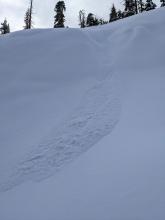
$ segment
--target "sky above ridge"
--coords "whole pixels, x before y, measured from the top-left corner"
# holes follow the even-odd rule
[[[86,13],[87,13],[91,12],[95,14],[99,17],[101,17],[107,20],[109,19],[109,12],[111,7],[113,3],[115,4],[117,8],[123,8],[123,1],[121,0],[101,0],[103,1],[98,0],[92,1],[94,0],[65,0],[67,10],[66,13],[66,25],[72,27],[77,27],[78,25],[78,13],[80,9],[85,9]],[[0,22],[2,22],[6,17],[10,25],[12,31],[13,31],[22,29],[24,25],[24,18],[25,12],[27,8],[29,5],[29,0],[0,0]],[[34,16],[33,14],[34,26],[36,28],[48,28],[53,27],[54,18],[54,7],[58,0],[34,0]],[[157,0],[155,0],[156,3],[160,2]]]

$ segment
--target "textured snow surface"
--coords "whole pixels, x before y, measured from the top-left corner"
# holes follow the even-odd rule
[[[165,65],[164,61],[165,53],[165,28],[164,24],[165,16],[165,8],[146,13],[99,27],[88,29],[36,30],[16,32],[0,38],[0,179],[0,219],[5,220],[52,220],[56,219],[62,220],[165,220],[165,150],[164,146],[165,128]]]
[[[49,176],[71,161],[96,143],[103,137],[111,132],[118,120],[120,112],[120,103],[119,99],[117,95],[116,87],[116,83],[112,76],[112,77],[103,81],[89,90],[84,96],[78,107],[73,111],[73,113],[54,129],[48,137],[38,145],[28,154],[25,157],[17,166],[8,180],[1,185],[1,190],[7,190],[20,183],[30,179],[35,180],[40,180]]]

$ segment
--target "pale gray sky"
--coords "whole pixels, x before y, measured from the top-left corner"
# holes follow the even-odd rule
[[[124,7],[122,5],[123,0],[94,0],[96,1],[90,0],[65,0],[66,5],[67,9],[66,16],[66,21],[67,19],[66,25],[70,26],[71,27],[77,27],[78,21],[78,13],[80,9],[85,9],[86,13],[91,12],[95,14],[99,17],[104,17],[107,21],[109,17],[108,18],[109,13],[112,3],[115,3],[116,7],[120,8]],[[11,27],[11,31],[22,29],[24,25],[24,15],[26,10],[29,5],[29,0],[0,0],[0,22],[2,22],[6,17],[9,22]],[[54,17],[53,19],[54,13],[54,7],[58,0],[34,0],[34,16],[33,14],[34,22],[34,27],[37,28],[46,28],[53,27]],[[155,2],[159,2],[159,0],[155,0]]]
[[[73,27],[77,27],[78,23],[78,13],[80,9],[85,9],[86,13],[91,12],[99,16],[99,17],[103,17],[108,20],[109,11],[111,7],[113,0],[94,0],[96,1],[90,0],[65,0],[66,5],[67,9],[66,14],[66,25]],[[24,25],[24,15],[26,10],[29,5],[29,0],[0,0],[0,21],[3,21],[5,17],[6,17],[10,24],[11,28],[12,31],[21,29]],[[34,22],[34,27],[39,28],[53,27],[54,18],[54,7],[58,0],[34,0],[34,16],[33,14]],[[122,4],[120,4],[120,0],[114,0],[114,1],[118,7],[122,7]]]

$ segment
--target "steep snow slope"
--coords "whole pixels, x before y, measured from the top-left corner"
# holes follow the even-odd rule
[[[0,144],[1,148],[0,163],[0,219],[7,220],[25,219],[72,220],[107,220],[111,219],[126,220],[138,219],[148,220],[165,220],[165,176],[164,172],[165,160],[164,138],[165,134],[165,98],[164,100],[165,86],[164,41],[165,31],[164,23],[165,17],[164,8],[136,16],[105,26],[83,30],[72,29],[62,30],[38,30],[14,33],[0,39],[1,54],[0,59],[0,99],[1,103],[0,116]],[[88,149],[88,151],[66,167],[67,164]],[[45,180],[40,182],[33,182],[36,180]],[[56,173],[59,169],[62,172]]]
[[[16,33],[12,34],[2,40],[0,44],[4,45],[2,49],[2,63],[4,72],[2,72],[1,81],[2,85],[1,89],[2,99],[1,119],[3,124],[1,133],[3,142],[2,157],[9,159],[8,155],[15,155],[11,157],[12,163],[6,166],[6,160],[1,159],[3,179],[1,177],[0,191],[6,190],[26,180],[37,179],[42,179],[50,175],[59,169],[92,146],[111,131],[118,120],[120,109],[120,101],[119,103],[116,75],[113,71],[104,54],[102,46],[97,45],[88,35],[80,30],[68,30],[67,32],[62,30],[42,30],[38,31]],[[12,53],[7,55],[6,50],[9,44],[12,44],[12,52],[20,54],[17,56]],[[6,59],[11,60],[11,64],[9,67]]]

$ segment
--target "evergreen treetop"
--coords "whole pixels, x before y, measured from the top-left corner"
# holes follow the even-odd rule
[[[10,27],[7,21],[7,20],[6,18],[2,24],[1,22],[1,29],[0,27],[1,34],[5,34],[10,33]]]
[[[61,1],[57,2],[57,3],[54,10],[56,13],[55,17],[54,28],[64,28],[64,24],[65,20],[64,11],[66,11],[65,1],[64,3],[64,1]]]
[[[80,10],[79,13],[79,24],[81,28],[85,28],[86,24],[85,10],[84,12],[84,10]]]
[[[151,0],[146,0],[145,9],[147,11],[152,10],[156,8],[156,4],[152,2],[154,1]]]
[[[114,4],[113,3],[111,10],[109,22],[112,22],[117,20],[118,18],[117,12]]]
[[[165,0],[160,0],[161,4],[161,7],[165,7]]]

